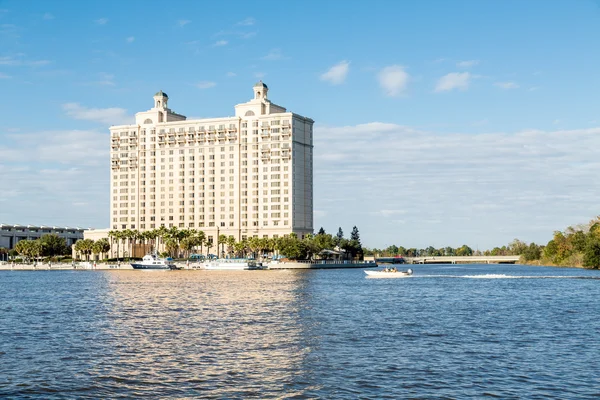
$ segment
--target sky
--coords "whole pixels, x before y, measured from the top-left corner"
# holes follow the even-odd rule
[[[433,247],[468,245],[481,250],[504,245],[516,238],[527,242],[546,243],[555,231],[588,221],[600,213],[600,50],[600,1],[389,1],[203,2],[113,1],[0,1],[0,223],[106,228],[109,224],[109,126],[133,122],[134,113],[152,108],[152,95],[160,89],[168,93],[172,110],[192,118],[232,116],[235,104],[251,100],[253,84],[260,79],[269,85],[269,99],[293,112],[314,119],[314,226],[335,234],[340,226],[347,236],[356,224],[365,247]]]

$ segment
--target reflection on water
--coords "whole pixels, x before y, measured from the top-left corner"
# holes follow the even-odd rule
[[[462,398],[492,396],[500,398],[592,398],[598,394],[597,361],[600,345],[594,338],[600,333],[600,323],[593,305],[600,296],[598,271],[589,271],[509,266],[418,266],[413,279],[367,280],[362,270],[308,271],[82,271],[0,272],[0,398],[81,399],[146,397],[151,398],[332,398]]]
[[[283,392],[287,382],[292,380],[307,351],[302,339],[303,333],[298,314],[303,305],[300,296],[304,292],[305,274],[284,271],[279,273],[258,273],[253,271],[225,272],[150,272],[141,274],[137,271],[121,271],[110,274],[107,294],[113,306],[107,314],[108,325],[106,335],[114,339],[111,358],[107,362],[98,364],[91,374],[99,381],[107,385],[135,381],[137,387],[142,381],[150,392],[157,390],[155,384],[179,387],[183,396],[223,397],[238,396],[246,397],[272,395]]]

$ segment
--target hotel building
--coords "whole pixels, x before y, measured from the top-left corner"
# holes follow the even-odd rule
[[[115,230],[134,229],[141,231],[156,229],[162,226],[203,230],[210,241],[219,234],[235,237],[237,241],[251,237],[278,237],[295,232],[300,238],[313,231],[313,120],[288,111],[268,100],[268,86],[259,81],[253,88],[253,100],[235,106],[235,117],[190,120],[168,108],[169,97],[162,90],[155,94],[153,109],[135,114],[135,124],[110,127],[111,155],[111,178],[110,227]]]

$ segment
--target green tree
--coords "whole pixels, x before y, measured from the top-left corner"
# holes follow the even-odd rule
[[[236,241],[234,236],[229,236],[226,241],[227,247],[227,254],[230,255],[234,253]]]
[[[49,256],[51,257],[59,255],[64,255],[70,253],[65,239],[55,234],[45,234],[39,239],[42,246],[42,252],[44,256]]]
[[[541,257],[542,252],[540,246],[536,245],[535,243],[531,243],[521,254],[523,261],[530,261],[539,260]]]
[[[227,236],[224,234],[220,234],[218,237],[218,242],[221,247],[221,251],[220,252],[219,257],[223,257],[225,252],[225,246],[227,243]]]
[[[585,247],[584,255],[583,260],[583,265],[587,268],[592,268],[596,269],[600,268],[600,239],[595,237],[591,237],[588,241]]]
[[[341,227],[339,227],[338,231],[334,239],[334,245],[341,248],[341,243],[344,237],[343,231]]]
[[[469,246],[465,245],[463,245],[456,250],[456,255],[459,256],[471,256],[473,255],[473,251]]]
[[[193,237],[184,237],[179,244],[179,246],[184,252],[189,259],[190,252],[191,252],[195,245],[195,238]]]
[[[89,256],[93,251],[94,245],[94,241],[90,239],[80,239],[75,243],[74,248],[76,252],[85,256],[86,261],[89,261]]]

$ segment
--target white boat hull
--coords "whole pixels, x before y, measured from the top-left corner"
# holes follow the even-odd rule
[[[204,269],[209,270],[229,270],[233,271],[238,270],[251,270],[260,269],[255,261],[243,260],[227,259],[222,260],[218,260],[208,261],[204,263]]]
[[[366,273],[368,278],[408,278],[413,276],[411,270],[410,272],[404,271],[381,271],[365,270],[364,272]]]

